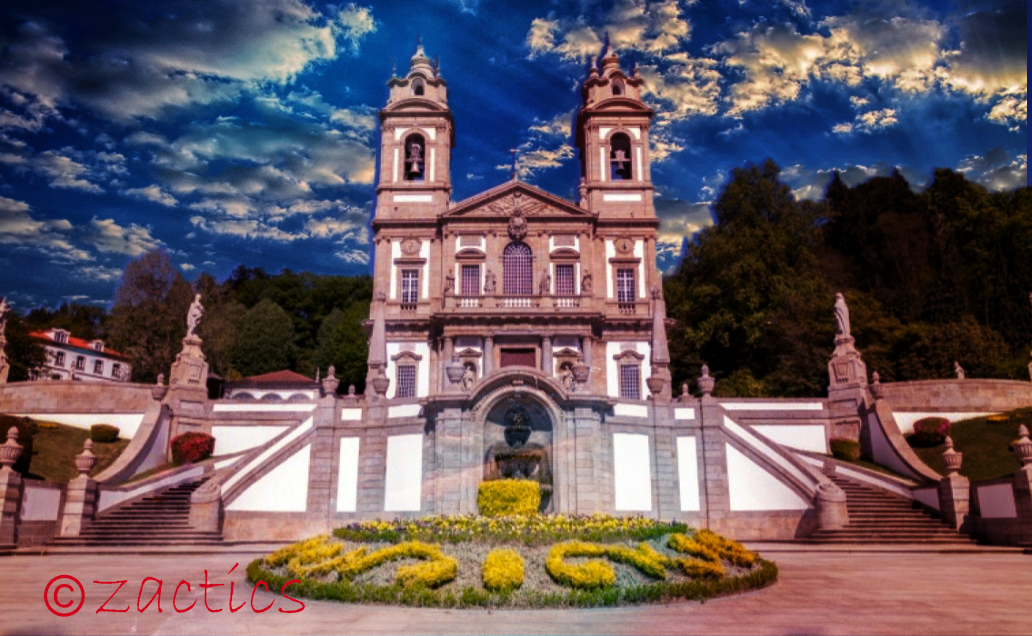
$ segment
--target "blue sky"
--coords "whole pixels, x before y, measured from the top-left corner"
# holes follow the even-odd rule
[[[393,59],[403,73],[421,33],[428,55],[439,57],[457,127],[452,173],[456,201],[495,185],[507,178],[510,148],[518,147],[521,178],[573,199],[578,170],[570,132],[586,55],[597,54],[606,31],[627,67],[632,54],[657,114],[651,132],[664,270],[675,264],[682,238],[711,223],[709,208],[731,168],[772,157],[799,197],[818,198],[836,168],[850,185],[897,168],[919,189],[937,166],[957,169],[993,190],[1027,184],[1027,6],[1021,1],[936,2],[772,0],[666,0],[568,1],[433,0],[329,4],[301,0],[11,1],[0,7],[0,291],[18,308],[69,301],[108,304],[127,260],[154,247],[165,247],[188,280],[205,270],[222,279],[238,264],[343,275],[368,272],[369,221],[378,137],[376,110],[385,102]]]

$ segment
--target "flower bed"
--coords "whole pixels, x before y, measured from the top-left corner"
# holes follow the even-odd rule
[[[706,530],[694,531],[683,525],[640,518],[545,516],[486,518],[473,517],[444,517],[389,522],[371,521],[336,530],[333,537],[322,536],[295,543],[252,562],[247,571],[252,584],[263,579],[273,590],[292,580],[300,580],[289,589],[308,598],[353,602],[435,607],[585,607],[656,602],[677,599],[699,600],[767,586],[777,579],[777,567],[738,544]]]

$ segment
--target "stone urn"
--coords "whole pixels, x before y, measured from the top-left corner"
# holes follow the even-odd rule
[[[447,378],[452,385],[456,385],[460,383],[465,372],[465,367],[459,358],[456,357],[445,364],[445,370]]]
[[[665,380],[657,375],[653,374],[645,381],[652,395],[659,395],[665,384]]]
[[[876,370],[872,375],[872,383],[869,388],[872,396],[875,400],[880,400],[884,398],[884,388],[881,384],[879,375]]]
[[[75,465],[81,476],[87,475],[93,468],[97,462],[97,458],[91,451],[93,444],[92,440],[88,439],[84,442],[83,452],[75,457]]]
[[[157,401],[160,401],[164,398],[168,391],[168,387],[165,383],[165,378],[164,374],[159,374],[156,383],[151,388],[152,397]]]
[[[1029,433],[1026,425],[1019,425],[1019,440],[1012,445],[1013,450],[1023,467],[1032,464],[1032,440],[1029,439]]]
[[[955,451],[953,441],[948,435],[945,440],[946,450],[941,454],[946,468],[947,475],[953,475],[958,473],[961,467],[963,454]]]
[[[377,396],[384,397],[386,394],[391,380],[383,374],[383,370],[381,368],[378,373],[377,377],[373,378],[371,382],[374,391]]]
[[[24,447],[17,442],[18,432],[17,427],[12,426],[8,431],[7,436],[7,440],[4,444],[0,445],[0,464],[2,464],[4,470],[8,470],[17,462],[21,455]]]
[[[708,365],[703,364],[701,369],[702,375],[697,381],[698,388],[704,397],[711,395],[715,385],[715,379],[710,376]]]

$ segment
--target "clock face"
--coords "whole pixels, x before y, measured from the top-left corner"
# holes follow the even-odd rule
[[[633,247],[633,243],[630,239],[626,238],[619,238],[615,244],[616,248],[619,252],[626,253],[632,251]]]
[[[418,239],[411,238],[403,240],[401,248],[403,253],[407,255],[413,255],[418,253],[422,244]]]

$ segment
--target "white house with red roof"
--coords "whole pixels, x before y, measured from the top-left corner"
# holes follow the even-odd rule
[[[127,357],[121,353],[108,348],[102,340],[89,341],[72,336],[68,331],[58,328],[45,331],[31,332],[31,336],[42,342],[46,350],[46,362],[44,366],[36,369],[33,374],[33,380],[72,380],[96,382],[130,382],[131,366]]]

